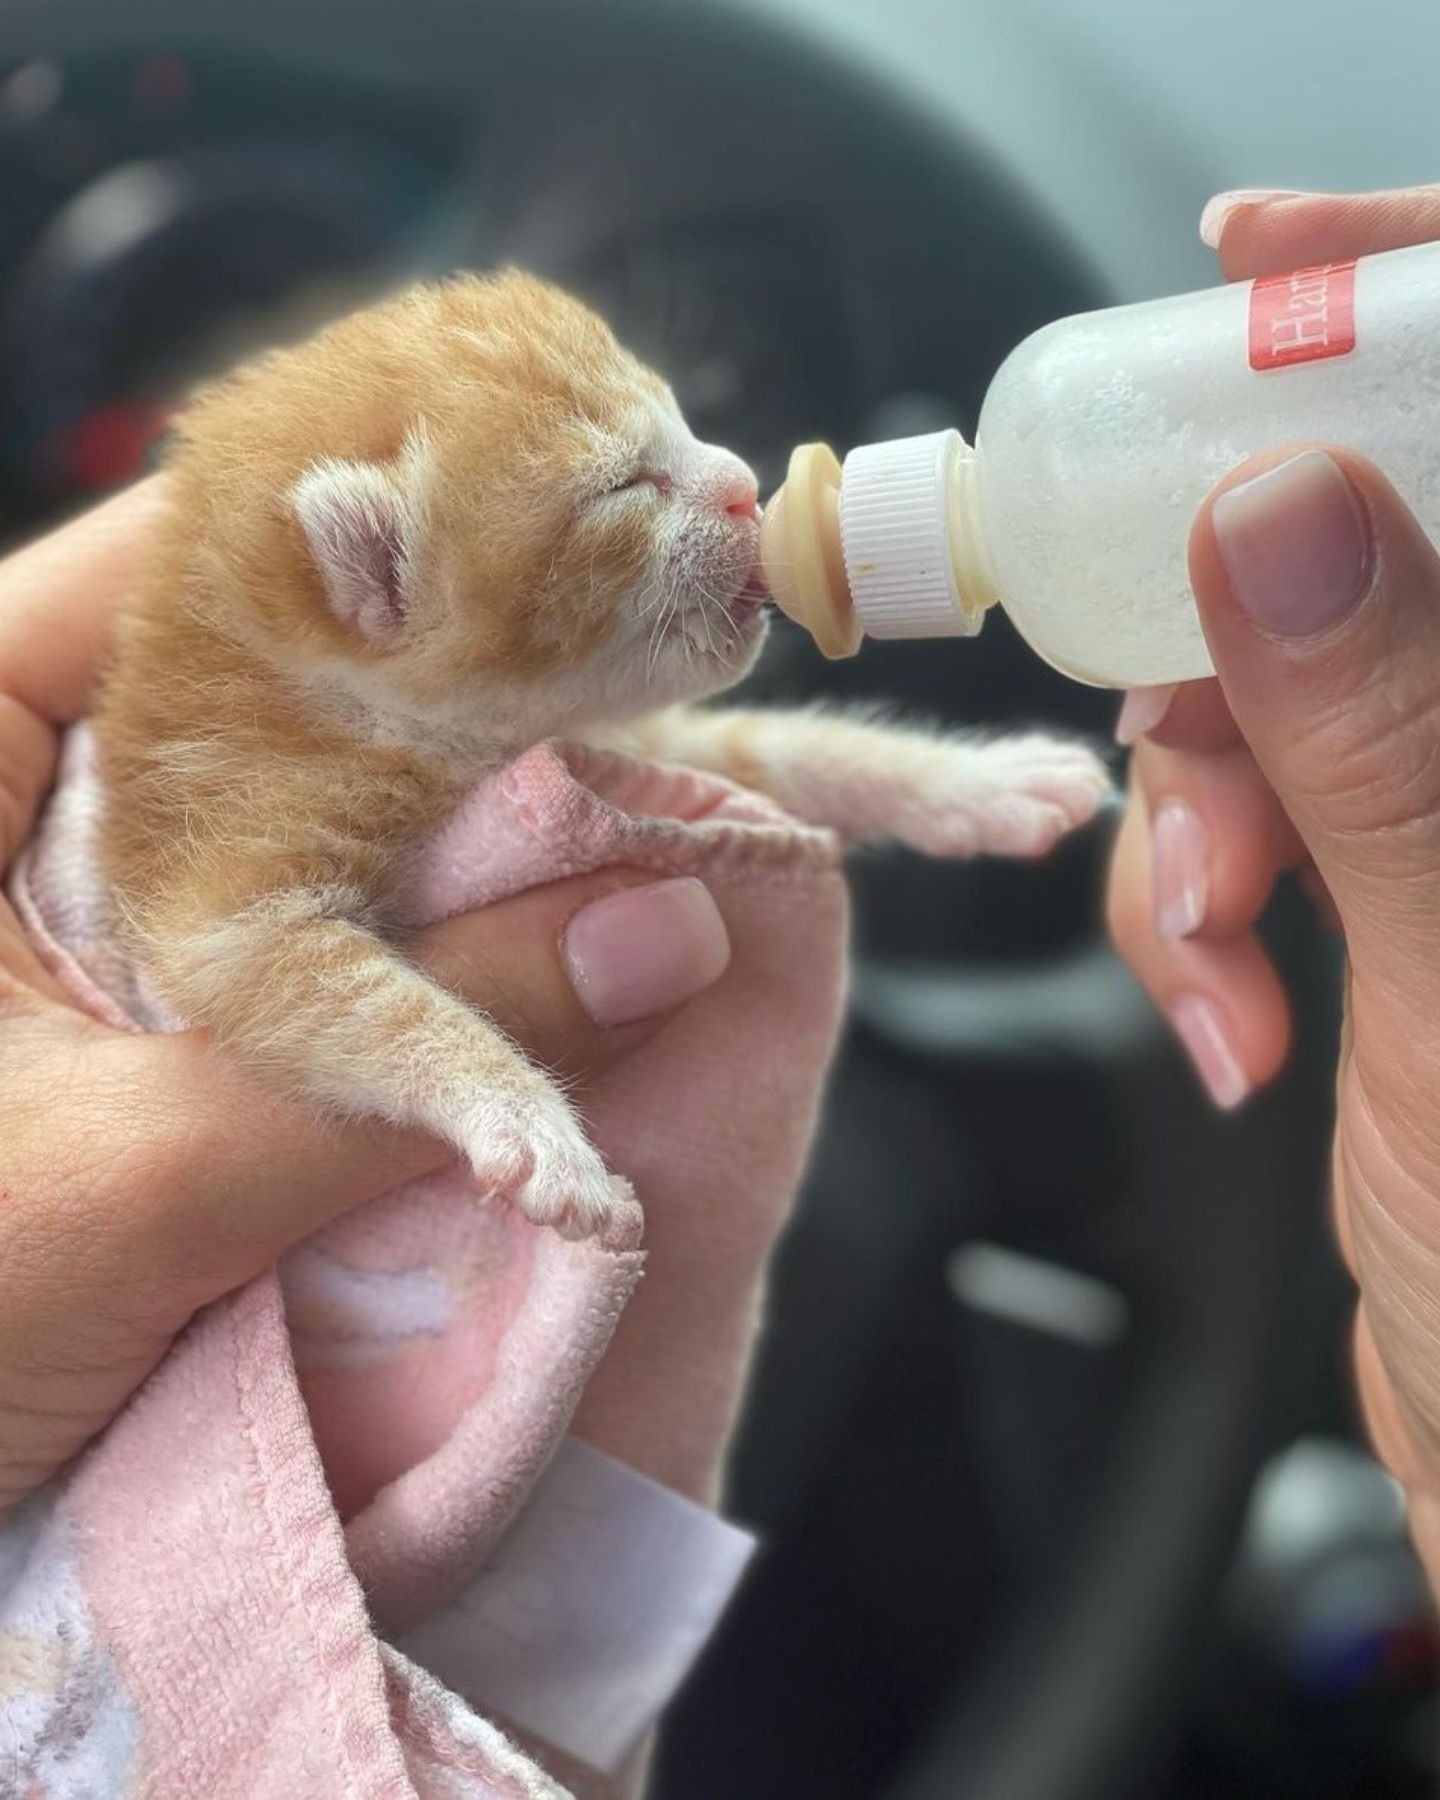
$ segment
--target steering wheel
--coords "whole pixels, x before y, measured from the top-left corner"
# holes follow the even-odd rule
[[[458,215],[452,262],[517,260],[635,310],[648,243],[680,244],[697,216],[713,222],[694,274],[730,339],[745,348],[759,308],[793,308],[783,367],[757,349],[739,377],[740,444],[773,479],[794,436],[898,433],[942,420],[972,426],[986,379],[1011,343],[1053,314],[1103,302],[1092,275],[961,133],[815,43],[719,0],[250,0],[243,7],[174,0],[12,0],[0,20],[0,57],[53,57],[155,46],[258,57],[473,109],[494,153],[473,171],[473,206]],[[857,1029],[874,1054],[952,1093],[979,1067],[1023,1085],[1039,1070],[1081,1086],[1106,1131],[1125,1202],[1103,1220],[1065,1219],[1051,1247],[1122,1289],[1131,1314],[1122,1401],[1086,1502],[978,1661],[962,1669],[890,1786],[886,1800],[1107,1800],[1146,1788],[1171,1733],[1191,1646],[1222,1575],[1267,1432],[1277,1346],[1322,1187],[1317,1123],[1328,1105],[1323,1048],[1302,1059],[1276,1093],[1222,1132],[1198,1104],[1157,1026],[1093,932],[1101,848],[1096,842],[1047,876],[996,869],[929,871],[902,886],[884,868],[862,870]],[[1049,675],[997,623],[964,652],[868,651],[859,664],[821,670],[791,642],[764,675],[773,691],[898,693],[939,717],[966,723],[1030,715],[1094,730],[1108,729],[1110,704]],[[1293,921],[1280,939],[1303,992],[1325,994],[1323,951]],[[749,246],[748,261],[715,250],[727,230]],[[765,267],[772,285],[756,293],[743,270]],[[645,351],[645,327],[620,326]]]

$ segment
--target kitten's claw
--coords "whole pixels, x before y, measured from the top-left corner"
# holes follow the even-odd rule
[[[579,1238],[599,1233],[617,1213],[625,1187],[609,1173],[601,1156],[586,1139],[573,1112],[558,1093],[493,1099],[477,1109],[465,1133],[466,1153],[478,1183],[491,1192],[505,1190],[519,1210],[536,1225],[551,1225],[565,1237]]]

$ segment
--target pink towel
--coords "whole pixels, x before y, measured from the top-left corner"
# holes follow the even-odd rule
[[[331,1225],[269,1273],[201,1313],[131,1403],[75,1465],[0,1531],[0,1795],[283,1798],[439,1795],[535,1800],[565,1791],[500,1732],[386,1641],[432,1617],[479,1571],[564,1433],[640,1275],[642,1212],[635,1204],[605,1242],[565,1243],[448,1171],[408,1186]],[[845,902],[833,837],[794,825],[761,799],[710,777],[549,745],[533,751],[477,791],[430,850],[416,915],[422,923],[607,863],[702,876],[721,906],[737,953],[730,973],[633,1057],[597,1082],[585,1107],[595,1140],[647,1206],[713,1210],[780,1205],[800,1175],[841,1003]],[[46,961],[81,1004],[122,1030],[174,1027],[108,940],[92,848],[97,795],[88,739],[71,735],[58,792],[14,879],[13,896]]]

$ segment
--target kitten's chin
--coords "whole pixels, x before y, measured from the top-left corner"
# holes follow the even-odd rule
[[[702,624],[694,633],[677,631],[666,643],[662,655],[650,666],[644,685],[644,705],[646,709],[703,699],[731,688],[744,679],[756,665],[767,636],[770,622],[762,609],[745,610],[722,626],[712,620],[708,636]]]
[[[766,613],[767,591],[758,570],[725,602],[704,599],[681,610],[668,628],[670,635],[699,661],[749,669],[769,629]]]
[[[730,602],[724,623],[706,622],[692,623],[687,628],[689,636],[688,647],[697,679],[706,684],[703,691],[712,691],[732,685],[748,674],[757,661],[769,631],[769,620],[764,608],[763,595],[751,601],[747,595]]]

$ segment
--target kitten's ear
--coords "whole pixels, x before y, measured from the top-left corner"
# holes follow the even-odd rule
[[[293,507],[322,577],[329,603],[337,618],[377,645],[393,640],[404,626],[411,602],[411,583],[420,525],[418,499],[408,458],[402,458],[398,466],[330,458],[316,464],[301,477],[291,495]]]

